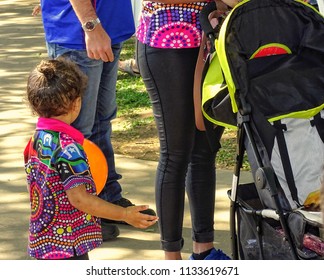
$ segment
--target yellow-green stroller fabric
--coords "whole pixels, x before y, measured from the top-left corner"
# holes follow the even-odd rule
[[[240,96],[244,97],[252,107],[257,107],[270,122],[286,118],[310,118],[319,113],[324,107],[324,23],[323,16],[309,5],[301,1],[282,0],[284,1],[268,0],[253,1],[245,0],[238,4],[229,14],[222,25],[219,35],[215,42],[216,51],[213,55],[202,86],[202,110],[205,117],[213,123],[227,127],[235,128],[235,114],[240,110],[244,112],[245,108],[240,104]],[[266,47],[273,50],[275,46],[287,52],[269,53],[259,57],[255,54],[263,52]],[[223,111],[230,110],[230,113]]]

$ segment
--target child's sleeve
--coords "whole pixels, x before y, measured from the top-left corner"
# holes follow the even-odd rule
[[[86,156],[83,150],[77,143],[72,143],[64,147],[56,159],[55,165],[60,177],[65,190],[71,189],[80,185],[86,185],[87,189],[92,193],[95,192],[95,185],[89,169],[89,167]]]

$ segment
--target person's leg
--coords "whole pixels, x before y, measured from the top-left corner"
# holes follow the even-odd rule
[[[213,248],[214,234],[214,215],[216,174],[215,173],[215,159],[216,153],[211,149],[207,140],[206,133],[196,129],[195,141],[195,145],[192,153],[191,162],[188,169],[186,185],[190,208],[192,224],[193,253],[200,254]]]
[[[194,67],[196,59],[198,53],[198,49],[177,50],[157,49],[149,47],[139,43],[137,56],[139,68],[144,82],[151,99],[160,141],[160,157],[156,177],[156,201],[161,237],[162,248],[165,252],[165,259],[181,259],[181,251],[183,244],[182,232],[184,208],[185,188],[185,179],[193,145],[195,129],[193,102],[193,85]]]
[[[134,204],[129,200],[122,196],[122,189],[118,180],[123,177],[116,171],[114,151],[112,146],[111,139],[112,128],[111,121],[115,118],[117,113],[116,94],[116,86],[118,74],[118,63],[122,47],[122,43],[111,46],[114,56],[114,62],[101,62],[96,65],[92,65],[83,69],[88,74],[88,87],[87,92],[93,92],[97,93],[96,95],[92,94],[87,95],[90,100],[86,100],[85,104],[91,104],[91,108],[89,105],[84,106],[84,119],[78,119],[72,124],[79,127],[90,127],[90,124],[85,126],[84,124],[93,120],[91,128],[91,135],[86,134],[91,141],[98,145],[106,157],[108,165],[108,179],[102,191],[100,192],[99,197],[105,200],[123,207],[128,207]],[[151,209],[143,210],[143,213],[150,215],[155,215],[155,211]],[[108,232],[108,235],[118,235],[119,232],[115,231],[113,232]],[[104,225],[105,225],[112,220],[102,219]],[[96,108],[95,113],[90,109],[92,108]],[[87,134],[87,131],[81,131]],[[83,67],[81,64],[81,70]]]
[[[118,181],[122,176],[116,173],[113,149],[111,143],[111,120],[115,118],[117,109],[116,98],[117,64],[121,48],[121,44],[118,45],[112,46],[115,59],[113,62],[105,63],[100,60],[96,60],[88,58],[86,51],[74,50],[70,50],[64,53],[63,56],[75,62],[88,77],[88,83],[86,91],[82,99],[82,104],[81,111],[77,119],[73,122],[73,126],[82,132],[84,136],[98,145],[103,152],[107,160],[108,166],[108,176],[106,185],[99,196],[107,201],[112,202],[119,200],[121,197],[121,187]]]
[[[95,122],[92,129],[92,134],[90,139],[100,147],[106,157],[108,164],[108,179],[106,185],[99,195],[102,198],[108,201],[114,202],[122,198],[122,190],[118,180],[121,179],[121,175],[116,172],[114,151],[112,146],[111,139],[112,128],[111,121],[115,118],[117,113],[116,94],[116,87],[118,71],[118,62],[122,46],[122,44],[117,44],[112,46],[113,53],[115,58],[113,62],[103,63],[103,67],[100,79],[96,109]]]
[[[123,61],[119,60],[118,70],[122,72],[127,73],[132,76],[139,77],[140,75],[139,69],[138,69],[136,56],[137,54],[137,49],[136,51],[137,45],[135,41],[135,49],[134,58],[128,59]]]
[[[113,53],[115,58],[113,62],[103,63],[103,68],[101,76],[98,96],[97,105],[97,109],[95,121],[90,139],[99,146],[105,155],[108,163],[108,179],[106,185],[99,195],[103,199],[123,207],[128,207],[134,205],[130,200],[122,196],[122,189],[118,180],[122,178],[122,176],[116,172],[114,151],[112,146],[111,139],[112,128],[111,121],[115,118],[117,113],[116,94],[116,87],[118,72],[118,63],[122,46],[122,44],[117,44],[112,46]],[[155,215],[155,211],[151,209],[148,209],[141,212],[150,215]],[[105,222],[113,222],[113,221],[105,219],[101,219]]]
[[[56,44],[47,44],[48,53],[50,58],[55,58],[62,56],[75,62],[88,77],[88,82],[86,91],[82,99],[82,104],[80,113],[78,117],[72,125],[83,133],[85,137],[95,142],[102,150],[101,144],[96,141],[97,137],[93,135],[93,132],[97,117],[97,107],[100,83],[104,65],[102,61],[88,58],[86,51],[73,50],[67,49]],[[102,223],[102,233],[104,241],[115,239],[119,234],[119,229],[114,225],[110,225],[106,223]],[[105,199],[110,202],[119,199],[121,195],[121,188],[118,182],[112,186],[111,191],[112,196],[106,195]],[[115,174],[114,162],[113,159],[111,164],[108,156],[107,161],[109,168],[110,174],[114,174],[110,178],[108,173],[107,185],[110,180],[114,182],[116,181],[116,177],[121,175]],[[114,116],[116,108],[111,105],[113,113],[110,115]],[[106,152],[106,158],[108,154],[113,156],[113,153]],[[110,131],[106,132],[110,135]],[[111,141],[109,137],[107,141]],[[103,129],[107,126],[105,125]]]
[[[78,117],[71,125],[80,131],[81,131],[84,136],[92,141],[93,133],[93,129],[97,113],[97,108],[100,79],[102,73],[103,67],[103,62],[99,60],[93,60],[88,58],[86,51],[71,51],[63,55],[63,56],[75,62],[80,68],[88,77],[88,81],[86,90],[82,98],[82,104],[80,113]]]
[[[115,118],[117,110],[116,99],[116,86],[118,70],[118,61],[122,44],[112,46],[113,52],[115,57],[115,61],[105,63],[100,60],[89,59],[86,51],[78,50],[71,50],[52,44],[47,44],[50,57],[54,58],[61,55],[75,62],[88,77],[88,81],[87,88],[82,99],[82,104],[80,113],[78,118],[71,124],[85,135],[84,136],[98,145],[103,152],[107,160],[108,166],[108,177],[106,185],[99,196],[110,202],[118,201],[121,197],[121,187],[118,181],[122,176],[116,172],[115,168],[114,153],[111,142],[111,121]]]
[[[214,219],[216,175],[216,168],[215,164],[216,154],[220,147],[219,141],[222,135],[224,128],[218,127],[209,134],[213,139],[208,139],[206,133],[196,130],[195,143],[190,164],[188,169],[186,186],[192,219],[193,254],[190,259],[229,259],[221,250],[214,250]]]
[[[119,63],[118,70],[122,72],[126,73],[132,76],[139,77],[140,75],[138,67],[135,59],[133,58],[122,61],[119,61]]]

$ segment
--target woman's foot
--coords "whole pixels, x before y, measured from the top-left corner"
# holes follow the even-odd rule
[[[231,258],[225,254],[222,250],[218,249],[217,251],[215,248],[212,248],[206,256],[202,254],[192,254],[189,259],[190,260],[231,260]],[[203,255],[204,258],[198,258],[200,257],[196,255]]]

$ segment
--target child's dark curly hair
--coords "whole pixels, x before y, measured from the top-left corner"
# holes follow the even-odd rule
[[[76,64],[63,58],[60,58],[52,60],[42,60],[29,75],[27,83],[27,99],[33,112],[39,116],[48,118],[63,115],[69,112],[72,108],[72,104],[77,98],[82,97],[86,87],[87,79]]]

